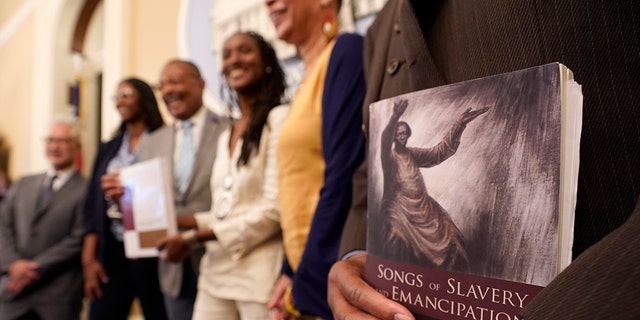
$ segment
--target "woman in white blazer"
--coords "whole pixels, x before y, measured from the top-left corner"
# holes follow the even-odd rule
[[[275,153],[280,128],[289,108],[280,104],[285,88],[284,75],[273,49],[260,35],[252,32],[240,32],[231,36],[225,41],[222,52],[222,73],[241,114],[220,136],[211,178],[212,206],[210,212],[198,213],[190,225],[196,228],[164,240],[159,244],[165,259],[178,262],[185,257],[189,250],[202,244],[207,248],[201,262],[198,291],[192,319],[269,319],[267,303],[280,272],[283,258],[283,249],[279,218],[277,173]]]

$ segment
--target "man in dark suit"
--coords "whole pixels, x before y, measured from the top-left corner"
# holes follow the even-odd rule
[[[72,122],[58,121],[53,123],[46,139],[46,154],[51,166],[47,172],[22,178],[12,186],[0,209],[0,271],[4,280],[0,298],[0,319],[78,319],[81,310],[82,288],[82,270],[80,260],[83,234],[82,213],[83,196],[87,182],[75,168],[74,163],[80,148],[78,133]]]
[[[640,281],[633,262],[640,260],[640,237],[636,237],[639,209],[624,225],[582,255],[584,251],[620,225],[630,216],[640,192],[640,128],[637,108],[640,103],[640,44],[638,36],[640,4],[631,0],[607,1],[519,1],[459,0],[427,1],[389,0],[368,32],[365,53],[368,92],[365,98],[365,127],[368,118],[366,108],[371,102],[408,92],[558,61],[568,66],[574,73],[576,81],[583,85],[584,109],[574,243],[574,263],[568,268],[525,308],[522,315],[529,319],[634,319],[640,318],[640,308],[636,302],[640,295],[639,286],[623,286]],[[329,300],[336,318],[343,319],[347,316],[363,317],[365,311],[382,319],[412,319],[407,310],[372,290],[363,280],[365,255],[357,252],[334,266],[329,278]],[[366,228],[366,186],[366,170],[354,178],[354,205],[343,234],[342,254],[365,248]]]
[[[184,231],[183,238],[186,243],[195,243],[195,233],[190,231],[197,227],[193,213],[209,211],[211,204],[210,177],[216,153],[218,137],[224,128],[223,120],[203,106],[203,94],[205,83],[196,65],[188,61],[180,60],[170,60],[162,69],[159,86],[163,99],[169,111],[175,120],[174,124],[165,126],[155,131],[142,142],[138,161],[143,161],[158,157],[163,157],[169,160],[171,171],[176,175],[173,189],[179,228]],[[200,246],[192,250],[191,257],[183,262],[177,263],[161,260],[159,264],[160,287],[163,292],[168,315],[171,320],[191,319],[197,290],[197,277],[200,259],[205,250]],[[114,195],[111,190],[106,190],[107,196],[120,197],[122,190],[117,182]]]

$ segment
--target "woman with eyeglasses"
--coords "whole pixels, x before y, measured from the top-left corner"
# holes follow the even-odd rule
[[[127,259],[124,251],[122,217],[117,202],[105,196],[101,183],[102,176],[130,165],[136,163],[140,143],[151,132],[161,127],[163,122],[154,93],[148,83],[136,78],[127,78],[119,83],[114,100],[121,119],[121,124],[111,140],[100,145],[95,161],[90,182],[85,199],[84,218],[86,233],[83,246],[82,257],[85,296],[90,300],[89,320],[106,319],[127,319],[135,296],[139,299],[145,319],[167,319],[162,295],[159,287],[157,258]]]

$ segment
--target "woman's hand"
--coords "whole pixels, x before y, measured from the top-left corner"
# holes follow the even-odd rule
[[[104,174],[101,178],[101,187],[103,190],[106,198],[113,200],[117,204],[119,204],[119,199],[124,193],[124,188],[121,183],[119,178],[119,174],[116,172],[112,172],[114,173],[110,173]]]
[[[84,262],[83,267],[84,287],[85,297],[90,300],[102,297],[103,292],[101,288],[102,284],[108,283],[108,278],[102,264],[99,260],[95,259],[88,262]]]
[[[276,283],[274,287],[273,292],[271,298],[268,303],[267,307],[271,310],[271,320],[284,320],[289,319],[290,316],[286,309],[285,300],[285,293],[287,289],[292,286],[292,279],[286,275],[282,274]]]

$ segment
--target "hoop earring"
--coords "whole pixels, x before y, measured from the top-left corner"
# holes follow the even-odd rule
[[[265,71],[268,75],[269,74],[272,72],[272,68],[271,66],[267,66],[265,69]]]

